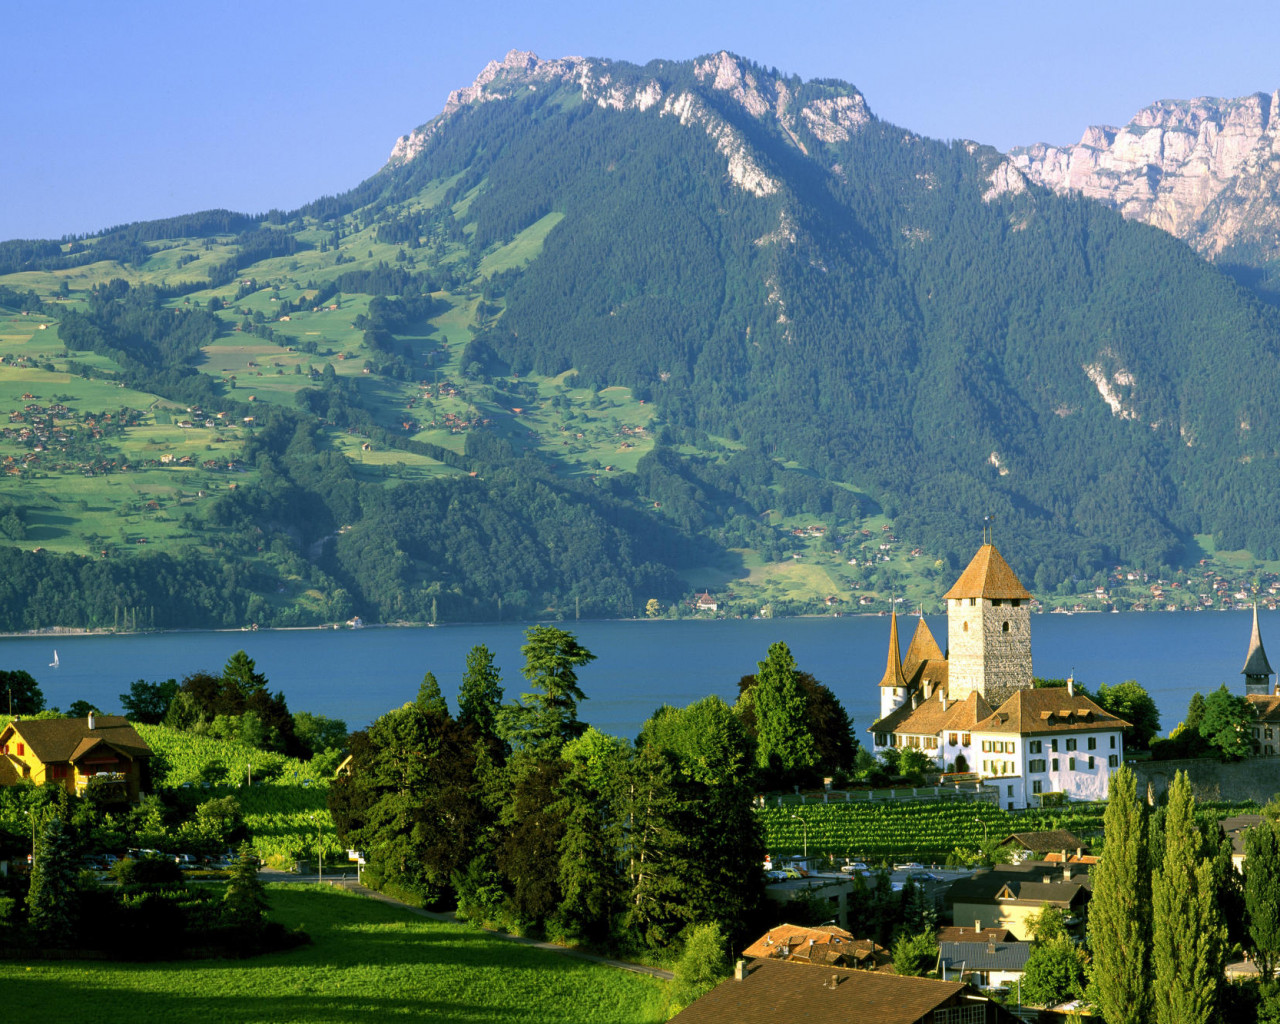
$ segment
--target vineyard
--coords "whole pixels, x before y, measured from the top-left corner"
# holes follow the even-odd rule
[[[326,789],[333,767],[330,760],[301,761],[231,741],[215,739],[162,726],[136,724],[136,730],[153,750],[154,785],[159,789],[202,789],[209,798],[232,796],[239,805],[254,848],[263,858],[287,863],[315,849],[320,836],[327,856],[341,851],[326,805]]]
[[[809,853],[876,863],[909,860],[945,862],[958,850],[975,850],[988,839],[1001,839],[1015,832],[1067,829],[1095,848],[1100,847],[1105,803],[1080,803],[1058,808],[1006,811],[986,802],[952,803],[889,800],[873,803],[836,803],[762,808],[756,812],[764,828],[767,849],[776,855],[799,854],[807,846]],[[1241,803],[1201,803],[1197,808],[1201,825],[1210,825],[1223,816],[1257,811],[1256,805]]]

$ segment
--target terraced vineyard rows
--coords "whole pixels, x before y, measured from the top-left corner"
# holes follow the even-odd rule
[[[138,732],[158,756],[160,772],[154,782],[159,789],[191,788],[204,790],[208,798],[231,796],[238,802],[255,849],[264,857],[288,861],[305,853],[311,856],[322,836],[327,857],[341,850],[325,803],[329,766],[301,761],[241,744],[166,728],[138,724]]]

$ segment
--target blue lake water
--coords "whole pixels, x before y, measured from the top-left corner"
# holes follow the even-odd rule
[[[27,669],[39,682],[49,705],[64,708],[77,699],[89,700],[108,712],[119,711],[118,697],[132,680],[179,678],[198,670],[218,674],[230,655],[245,648],[275,690],[283,690],[291,708],[340,718],[357,729],[387,710],[413,699],[425,671],[433,671],[452,704],[469,648],[483,642],[493,651],[509,698],[521,691],[523,624],[491,624],[398,629],[177,633],[128,636],[0,637],[0,669]],[[853,617],[738,621],[584,621],[557,624],[575,633],[598,658],[578,673],[587,698],[579,717],[607,732],[632,738],[655,708],[664,703],[683,705],[713,692],[732,702],[740,675],[753,672],[772,641],[786,641],[800,666],[831,688],[853,716],[860,737],[878,714],[878,684],[886,662],[888,617]],[[1242,667],[1250,633],[1250,617],[1244,612],[1033,615],[1033,666],[1037,676],[1062,677],[1072,672],[1087,687],[1136,679],[1148,689],[1160,708],[1165,732],[1181,720],[1193,691],[1209,692],[1225,682],[1233,692],[1243,693]],[[1280,612],[1260,611],[1261,637],[1280,656]],[[946,617],[929,616],[928,623],[940,645],[946,647]],[[909,616],[900,625],[904,649],[916,622]],[[56,647],[61,667],[49,667]]]

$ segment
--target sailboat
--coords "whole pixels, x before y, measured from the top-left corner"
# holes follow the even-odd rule
[[[58,654],[56,649],[54,649],[53,656],[53,660],[50,664],[50,667],[58,668],[60,663]]]

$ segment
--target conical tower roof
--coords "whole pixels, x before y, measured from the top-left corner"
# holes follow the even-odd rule
[[[900,654],[900,650],[896,610],[891,612],[890,635],[886,671],[879,685],[883,687],[906,687],[907,683],[903,672]]]
[[[930,660],[943,660],[943,654],[922,615],[918,621],[903,662],[903,668],[904,674],[912,674],[923,663]]]
[[[1029,600],[1031,596],[993,544],[983,544],[953,587],[944,595],[945,599],[979,598],[992,599],[1018,599]]]
[[[1274,673],[1269,664],[1260,636],[1256,601],[1253,610],[1253,617],[1251,638],[1245,664],[1241,672],[1247,676],[1268,677]]]

